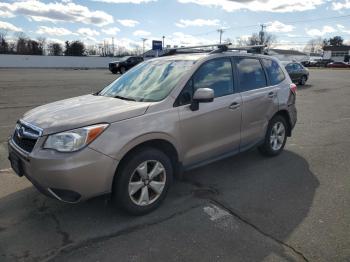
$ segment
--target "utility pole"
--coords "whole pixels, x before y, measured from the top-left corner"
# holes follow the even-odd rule
[[[115,55],[115,50],[114,41],[114,37],[112,37],[112,46],[113,58]]]
[[[260,40],[260,44],[264,44],[265,40],[264,37],[265,39],[265,33],[264,31],[267,26],[268,25],[263,24],[259,25],[261,26],[261,31],[259,33]]]
[[[149,40],[146,38],[141,38],[141,39],[143,43],[143,55],[144,57],[145,49],[145,41]]]
[[[162,36],[163,41],[162,42],[162,48],[164,51],[165,44],[165,40],[164,42],[165,36]]]
[[[220,36],[219,44],[220,43],[221,45],[222,39],[222,35],[224,32],[225,31],[221,28],[216,31],[219,32]]]

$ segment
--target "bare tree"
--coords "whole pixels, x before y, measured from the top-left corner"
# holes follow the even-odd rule
[[[276,38],[274,35],[264,32],[261,31],[259,34],[255,33],[252,34],[252,36],[248,38],[247,43],[249,45],[265,45],[269,48],[271,48],[276,42]]]
[[[19,54],[28,54],[27,42],[28,38],[27,37],[23,32],[18,32],[20,33],[16,33],[17,38],[16,45],[16,53]]]
[[[41,49],[42,53],[41,51],[42,55],[45,55],[46,43],[46,38],[44,37],[39,37],[38,36],[37,41],[39,45],[39,49]]]
[[[304,48],[304,52],[311,53],[322,53],[323,48],[325,44],[325,40],[320,37],[318,38],[312,39],[308,41],[308,42]]]
[[[259,33],[254,33],[250,36],[247,38],[240,37],[236,39],[236,44],[237,46],[256,45],[265,45],[269,48],[273,47],[273,46],[276,42],[276,36],[271,34],[264,31],[260,31]]]

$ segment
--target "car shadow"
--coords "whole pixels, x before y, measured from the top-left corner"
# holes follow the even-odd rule
[[[306,90],[313,87],[313,85],[311,84],[306,83],[305,85],[297,85],[297,90],[300,91]]]
[[[151,225],[170,217],[175,214],[205,201],[214,201],[241,217],[267,234],[281,241],[285,241],[299,225],[307,215],[311,206],[319,182],[310,170],[307,161],[302,157],[290,151],[286,151],[276,158],[264,158],[255,151],[251,151],[185,173],[184,181],[175,182],[164,204],[157,211],[142,217],[134,217],[121,213],[110,204],[106,197],[100,197],[74,205],[64,204],[41,195],[32,187],[11,194],[0,199],[0,261],[10,261],[15,260],[34,261],[52,256],[61,250],[74,244],[92,239],[98,240],[114,234],[118,236],[119,232],[128,232],[142,225]],[[259,261],[272,253],[283,255],[283,249],[267,249],[263,252],[259,251]],[[246,252],[254,252],[254,246],[248,246]]]
[[[265,158],[260,155],[256,149],[193,171],[187,174],[186,178],[188,182],[197,185],[197,189],[204,188],[208,188],[208,192],[217,192],[211,195],[211,199],[234,214],[244,222],[273,239],[283,242],[287,240],[294,231],[303,221],[307,216],[312,205],[315,193],[319,185],[319,181],[311,171],[307,161],[301,156],[291,151],[286,150],[281,155],[271,158]],[[254,261],[263,261],[265,257],[273,253],[283,257],[284,253],[283,248],[270,250],[266,249],[262,254],[259,247],[249,246],[247,252],[255,252],[261,255]],[[203,189],[199,194],[203,196]]]

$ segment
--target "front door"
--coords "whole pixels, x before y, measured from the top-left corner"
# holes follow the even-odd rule
[[[241,108],[242,100],[241,95],[235,92],[232,69],[232,63],[230,58],[218,58],[206,62],[197,70],[180,95],[186,97],[192,97],[194,91],[200,88],[210,88],[214,90],[215,97],[213,102],[207,103],[200,103],[198,111],[190,111],[189,103],[179,106],[180,130],[184,165],[190,165],[216,157],[231,152],[238,151],[240,142]]]

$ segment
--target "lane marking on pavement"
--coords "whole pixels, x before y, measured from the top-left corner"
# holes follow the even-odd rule
[[[0,173],[7,173],[12,172],[12,168],[9,168],[5,169],[0,169]]]
[[[223,218],[230,217],[231,217],[231,214],[226,211],[227,210],[222,209],[217,206],[213,205],[209,206],[207,206],[203,208],[204,212],[209,216],[210,220],[215,221]]]

